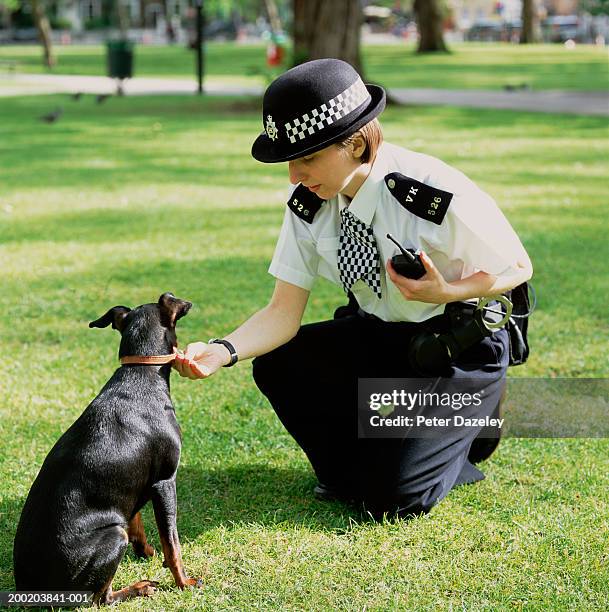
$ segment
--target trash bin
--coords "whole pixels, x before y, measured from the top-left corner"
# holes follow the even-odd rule
[[[108,76],[112,78],[123,79],[132,77],[133,73],[133,43],[126,40],[107,41],[107,60]]]

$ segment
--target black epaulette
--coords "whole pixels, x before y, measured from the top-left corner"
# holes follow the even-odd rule
[[[317,195],[301,184],[299,184],[294,191],[287,204],[294,214],[305,221],[311,223],[325,201],[317,196]]]
[[[423,219],[428,220],[436,224],[441,225],[453,196],[452,193],[435,188],[397,172],[393,172],[385,176],[384,180],[391,193],[402,206],[415,215]]]

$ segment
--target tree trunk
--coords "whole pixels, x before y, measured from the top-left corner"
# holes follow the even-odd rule
[[[541,34],[540,27],[539,12],[537,0],[523,0],[522,5],[522,28],[520,40],[520,44],[537,43],[541,41]]]
[[[293,0],[294,16],[293,34],[294,42],[294,65],[310,60],[325,58],[336,58],[344,60],[353,66],[363,78],[360,50],[360,33],[363,17],[359,0]]]
[[[127,39],[130,22],[129,14],[127,6],[125,0],[117,0],[116,6],[117,20],[121,39],[125,40]]]
[[[40,41],[43,47],[45,65],[49,68],[51,68],[57,63],[53,53],[50,24],[46,14],[44,6],[41,0],[31,0],[32,4],[32,9],[34,21],[38,32]]]
[[[413,7],[415,14],[419,35],[419,43],[417,53],[432,52],[447,52],[448,50],[443,38],[443,11],[441,7],[441,0],[415,0]]]
[[[167,42],[172,45],[176,42],[176,34],[174,30],[172,20],[173,16],[171,13],[169,5],[168,0],[162,0],[161,2],[163,9],[163,13],[166,23],[165,27],[166,31]]]
[[[11,24],[11,12],[8,7],[1,3],[0,4],[0,27],[4,28],[9,29]]]
[[[272,33],[276,35],[280,34],[282,31],[282,27],[277,7],[275,0],[264,0],[264,4],[267,15],[269,19],[269,22]]]

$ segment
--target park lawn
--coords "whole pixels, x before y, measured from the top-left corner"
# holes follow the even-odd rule
[[[274,281],[266,272],[282,218],[287,186],[285,166],[260,164],[249,158],[249,147],[260,126],[258,100],[179,97],[111,98],[99,106],[87,95],[77,103],[64,96],[5,98],[0,106],[0,155],[3,161],[0,207],[0,260],[2,264],[0,347],[4,355],[0,417],[0,591],[14,588],[11,571],[12,540],[24,498],[48,450],[105,383],[115,367],[119,336],[111,330],[88,329],[86,324],[116,304],[135,305],[154,300],[167,289],[195,303],[191,313],[178,324],[181,344],[227,333],[267,301]],[[428,515],[411,521],[371,522],[347,505],[317,502],[311,493],[316,480],[301,451],[283,429],[251,379],[251,363],[244,362],[204,383],[173,378],[172,396],[185,439],[178,480],[179,526],[187,571],[204,579],[204,589],[179,593],[159,557],[143,563],[128,553],[115,578],[116,588],[145,577],[161,581],[161,590],[151,600],[121,603],[120,610],[216,609],[398,609],[555,610],[604,609],[609,596],[607,560],[609,442],[605,439],[563,440],[508,439],[485,466],[486,481],[455,490]],[[607,128],[603,118],[447,108],[391,108],[382,116],[387,140],[440,157],[463,170],[495,197],[519,233],[533,260],[539,305],[531,325],[532,354],[529,363],[510,372],[514,376],[607,377],[608,367],[606,303],[608,250],[606,232]],[[305,322],[327,318],[345,299],[339,288],[320,281],[309,301]],[[37,116],[63,105],[65,115],[54,125],[41,124]],[[160,550],[150,508],[143,512],[150,540]]]
[[[367,79],[391,88],[500,89],[507,85],[526,85],[535,90],[555,89],[576,90],[606,90],[609,85],[609,67],[606,48],[581,44],[570,50],[561,45],[513,45],[502,43],[463,43],[451,45],[451,54],[415,55],[413,44],[405,42],[401,44],[363,46],[362,53]],[[248,85],[265,83],[267,77],[272,75],[265,65],[265,47],[259,44],[210,43],[206,45],[205,66],[206,75],[215,81]],[[135,53],[135,76],[189,77],[195,74],[194,53],[182,46],[165,47],[137,45]],[[52,73],[63,74],[105,75],[105,48],[100,45],[90,46],[56,46],[58,64]],[[19,71],[37,73],[45,72],[41,62],[41,53],[39,45],[0,47],[0,60],[13,59],[19,63]]]

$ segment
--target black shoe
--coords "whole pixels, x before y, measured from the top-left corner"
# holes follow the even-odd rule
[[[499,445],[501,434],[499,433],[497,438],[476,438],[470,448],[468,455],[468,459],[471,464],[477,464],[489,458]]]
[[[324,484],[320,482],[315,486],[313,491],[316,498],[323,501],[339,501],[347,503],[353,501],[352,497],[341,491],[337,489]]]

